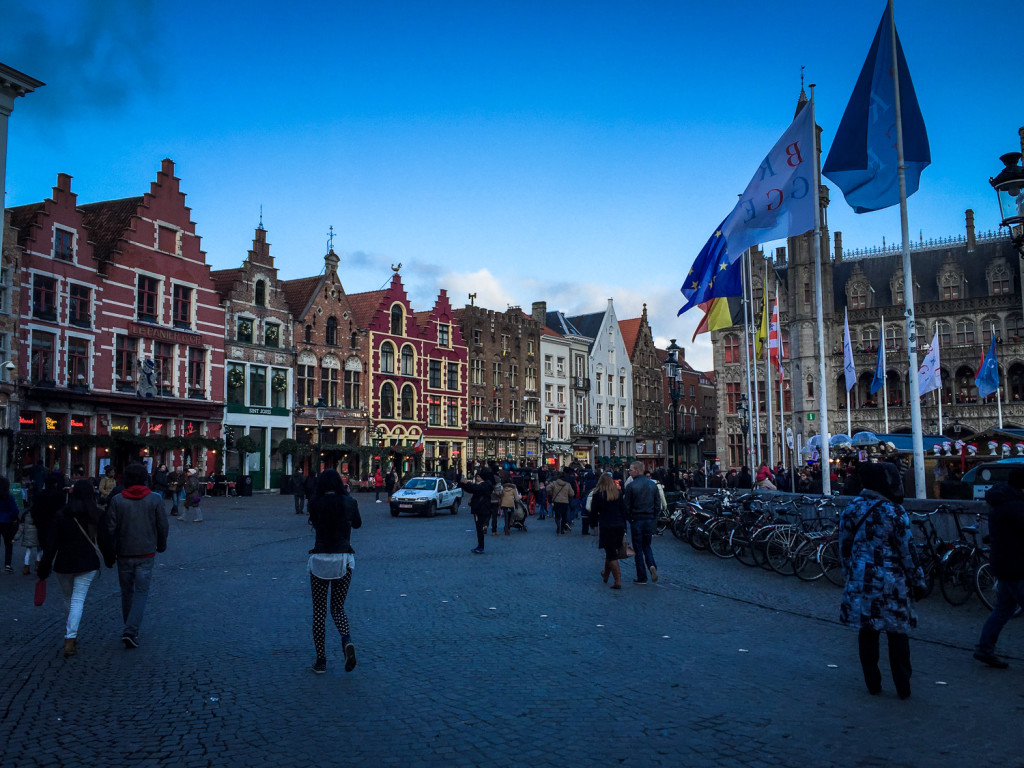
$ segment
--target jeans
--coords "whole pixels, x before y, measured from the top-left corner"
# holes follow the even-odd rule
[[[652,542],[655,525],[654,519],[647,518],[630,521],[631,542],[635,552],[634,558],[636,566],[637,580],[641,582],[647,582],[646,568],[656,567],[652,549]]]
[[[304,502],[305,500],[303,495],[300,491],[294,494],[294,498],[295,514],[304,514]]]
[[[535,495],[535,511],[537,511],[538,517],[542,520],[546,518],[548,510],[547,505],[546,492],[543,490],[538,490]]]
[[[999,580],[997,586],[997,599],[992,611],[984,623],[976,650],[985,653],[993,654],[1001,630],[1012,616],[1018,605],[1024,606],[1024,581],[1012,580]]]
[[[504,521],[504,531],[508,532],[510,530],[512,519],[513,508],[509,507],[502,507],[501,510],[503,515]]]
[[[556,534],[563,534],[563,527],[568,524],[567,518],[569,509],[568,503],[554,502],[552,506],[556,523]]]
[[[176,516],[180,514],[179,504],[180,490],[169,491],[171,502],[171,513]]]
[[[155,557],[118,557],[117,568],[121,593],[122,613],[124,624],[123,634],[134,638],[138,635],[148,596]]]
[[[56,573],[57,579],[67,602],[68,610],[65,638],[76,638],[84,607],[85,599],[92,582],[99,572],[98,570],[75,574]]]
[[[17,526],[15,522],[8,522],[0,523],[0,536],[4,541],[4,566],[11,566],[13,554],[13,541]]]

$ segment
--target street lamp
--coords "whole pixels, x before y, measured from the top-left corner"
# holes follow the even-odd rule
[[[750,425],[750,413],[748,401],[745,394],[741,394],[739,400],[736,410],[740,421],[742,433],[742,462],[746,465],[747,455],[747,442],[748,432]]]
[[[679,384],[681,369],[678,359],[678,354],[681,349],[676,343],[676,339],[671,339],[667,349],[668,355],[663,365],[669,386],[669,392],[672,403],[672,453],[673,469],[678,468],[678,402],[681,394]]]
[[[988,180],[996,192],[1000,210],[1001,224],[1009,229],[1012,244],[1024,258],[1024,169],[1020,164],[1021,152],[1012,152],[1001,156],[1004,167],[997,176]]]
[[[317,423],[317,470],[319,471],[322,455],[322,444],[323,446],[322,435],[323,423],[325,419],[325,414],[327,405],[322,397],[318,399],[315,408],[315,416]]]

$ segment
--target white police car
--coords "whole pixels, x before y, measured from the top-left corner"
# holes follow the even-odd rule
[[[457,486],[449,486],[446,480],[440,477],[426,476],[410,479],[401,489],[392,494],[390,505],[391,516],[397,517],[403,512],[419,514],[431,517],[435,515],[438,509],[448,509],[453,516],[457,512],[462,500],[462,489]]]

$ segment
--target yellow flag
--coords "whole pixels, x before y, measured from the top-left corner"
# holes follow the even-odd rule
[[[768,333],[769,321],[767,291],[766,277],[764,281],[762,314],[759,323],[755,339],[755,359],[760,359],[766,343]]]

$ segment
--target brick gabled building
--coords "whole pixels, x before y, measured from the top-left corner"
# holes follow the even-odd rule
[[[15,374],[23,392],[17,460],[26,466],[38,460],[74,475],[97,475],[108,461],[118,469],[136,459],[197,467],[203,475],[213,473],[218,462],[216,451],[221,435],[224,384],[223,347],[224,314],[171,160],[165,160],[148,193],[138,197],[79,205],[68,175],[59,174],[51,199],[10,210],[22,255],[20,289],[23,310],[18,339],[20,361]]]
[[[18,423],[20,407],[20,390],[16,383],[19,357],[17,340],[21,314],[21,293],[16,282],[20,273],[21,252],[17,245],[17,231],[12,228],[10,222],[10,212],[6,210],[4,214],[6,223],[3,232],[2,262],[0,262],[0,474],[9,475],[13,446],[12,432]]]
[[[261,450],[246,454],[247,471],[255,490],[280,488],[283,474],[288,471],[284,457],[276,450],[281,441],[292,436],[292,412],[295,356],[292,317],[267,239],[266,231],[261,225],[255,231],[252,247],[240,268],[213,271],[211,275],[225,310],[224,332],[227,412],[224,422],[228,437],[224,468],[230,478],[242,473],[241,453],[233,448],[233,440],[247,434],[261,446]]]
[[[416,467],[416,455],[422,455],[422,467],[425,471],[444,471],[450,466],[462,467],[465,450],[467,351],[461,334],[456,326],[446,292],[442,291],[430,313],[415,314],[397,270],[385,290],[353,295],[353,305],[360,327],[367,330],[370,378],[368,397],[371,441],[383,449],[374,461],[395,462],[401,475]],[[412,451],[422,437],[423,454]]]
[[[633,399],[633,430],[635,450],[634,454],[637,460],[643,461],[647,469],[653,469],[665,464],[664,395],[663,385],[664,373],[648,320],[646,303],[644,304],[641,317],[619,321],[619,327],[632,368]]]
[[[468,462],[513,461],[519,466],[537,466],[544,460],[541,444],[540,397],[538,370],[540,353],[540,323],[517,307],[510,307],[504,312],[468,304],[455,312],[469,351],[469,377]]]
[[[292,315],[295,352],[295,437],[301,443],[318,445],[322,453],[320,460],[303,458],[304,463],[315,472],[326,466],[358,477],[366,474],[357,449],[366,443],[368,432],[368,372],[366,334],[356,315],[352,298],[345,293],[337,270],[340,260],[332,247],[324,257],[325,269],[320,275],[281,282],[281,286]],[[318,409],[324,419],[318,424]]]

